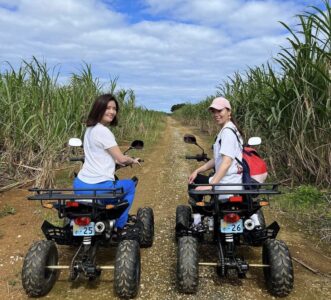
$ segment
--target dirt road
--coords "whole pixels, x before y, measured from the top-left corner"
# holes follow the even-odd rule
[[[153,248],[141,249],[142,269],[140,292],[137,299],[276,299],[269,295],[264,284],[262,269],[252,269],[247,275],[246,279],[240,280],[235,278],[221,279],[216,275],[215,269],[208,267],[200,267],[199,284],[199,292],[195,295],[184,295],[177,292],[175,283],[176,257],[176,245],[174,237],[174,223],[176,206],[187,202],[186,186],[187,176],[194,167],[194,163],[185,160],[183,155],[197,153],[198,149],[191,145],[183,144],[182,139],[184,133],[193,133],[198,135],[198,142],[207,149],[206,139],[190,128],[185,128],[169,117],[166,128],[159,143],[140,153],[145,161],[143,167],[137,167],[120,170],[119,177],[138,176],[140,180],[133,211],[142,206],[150,206],[154,209],[155,219],[155,238]],[[45,214],[38,204],[25,201],[26,191],[22,190],[16,190],[0,195],[0,209],[6,204],[15,208],[16,214],[0,218],[0,299],[26,299],[20,280],[22,260],[31,242],[42,238],[40,227]],[[287,299],[324,299],[331,298],[331,254],[316,247],[317,242],[294,228],[280,215],[275,216],[275,211],[269,209],[265,211],[267,222],[277,218],[282,228],[279,237],[287,242],[294,257],[320,272],[316,274],[294,261],[295,285],[293,292]],[[51,299],[106,299],[115,298],[113,291],[113,272],[104,272],[98,281],[91,283],[82,280],[74,283],[68,282],[68,275],[67,271],[62,271],[59,279],[46,298]],[[202,246],[200,250],[200,261],[216,261],[216,250],[211,246]],[[261,259],[261,250],[257,248],[245,248],[244,252],[249,262],[259,263]],[[104,248],[100,253],[99,263],[109,264],[113,263],[115,251]],[[65,263],[74,251],[63,247],[59,249],[61,254],[61,262]]]

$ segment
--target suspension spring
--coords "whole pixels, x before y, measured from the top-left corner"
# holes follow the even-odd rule
[[[83,240],[83,244],[86,245],[91,245],[91,241],[92,237],[90,236],[85,236]]]
[[[233,242],[233,234],[225,234],[225,241],[231,243]]]

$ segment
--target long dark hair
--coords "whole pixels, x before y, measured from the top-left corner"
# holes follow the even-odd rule
[[[230,119],[231,121],[236,127],[240,134],[243,139],[244,139],[243,131],[242,131],[238,125],[238,123],[233,115],[233,112],[231,112],[231,119]]]
[[[110,101],[114,101],[116,105],[116,110],[118,114],[119,110],[119,105],[117,100],[114,95],[110,94],[105,94],[98,96],[95,100],[90,111],[87,119],[86,124],[87,127],[94,126],[99,122],[100,122],[107,108],[107,106]],[[118,123],[117,113],[114,118],[110,124],[112,126],[116,126]]]

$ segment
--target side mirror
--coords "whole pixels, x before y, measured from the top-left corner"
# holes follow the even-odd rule
[[[184,137],[184,142],[190,144],[197,144],[197,142],[195,136],[190,134],[185,134]]]
[[[250,139],[249,137],[248,144],[250,146],[254,146],[259,145],[263,142],[262,141],[260,137],[251,137]]]
[[[131,144],[131,148],[134,149],[143,149],[144,145],[144,142],[140,140],[134,140]]]
[[[77,138],[70,138],[68,144],[69,146],[76,147],[81,147],[83,144],[81,139]]]

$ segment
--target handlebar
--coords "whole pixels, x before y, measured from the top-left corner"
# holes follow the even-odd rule
[[[188,159],[200,161],[206,161],[210,160],[207,155],[206,153],[201,153],[203,154],[192,155],[194,156],[188,155],[187,156],[186,154],[185,159]]]
[[[185,158],[186,159],[197,159],[197,157],[195,156],[186,155]]]
[[[83,156],[79,157],[71,157],[70,156],[69,161],[76,162],[74,161],[79,161],[84,163],[85,157]]]

